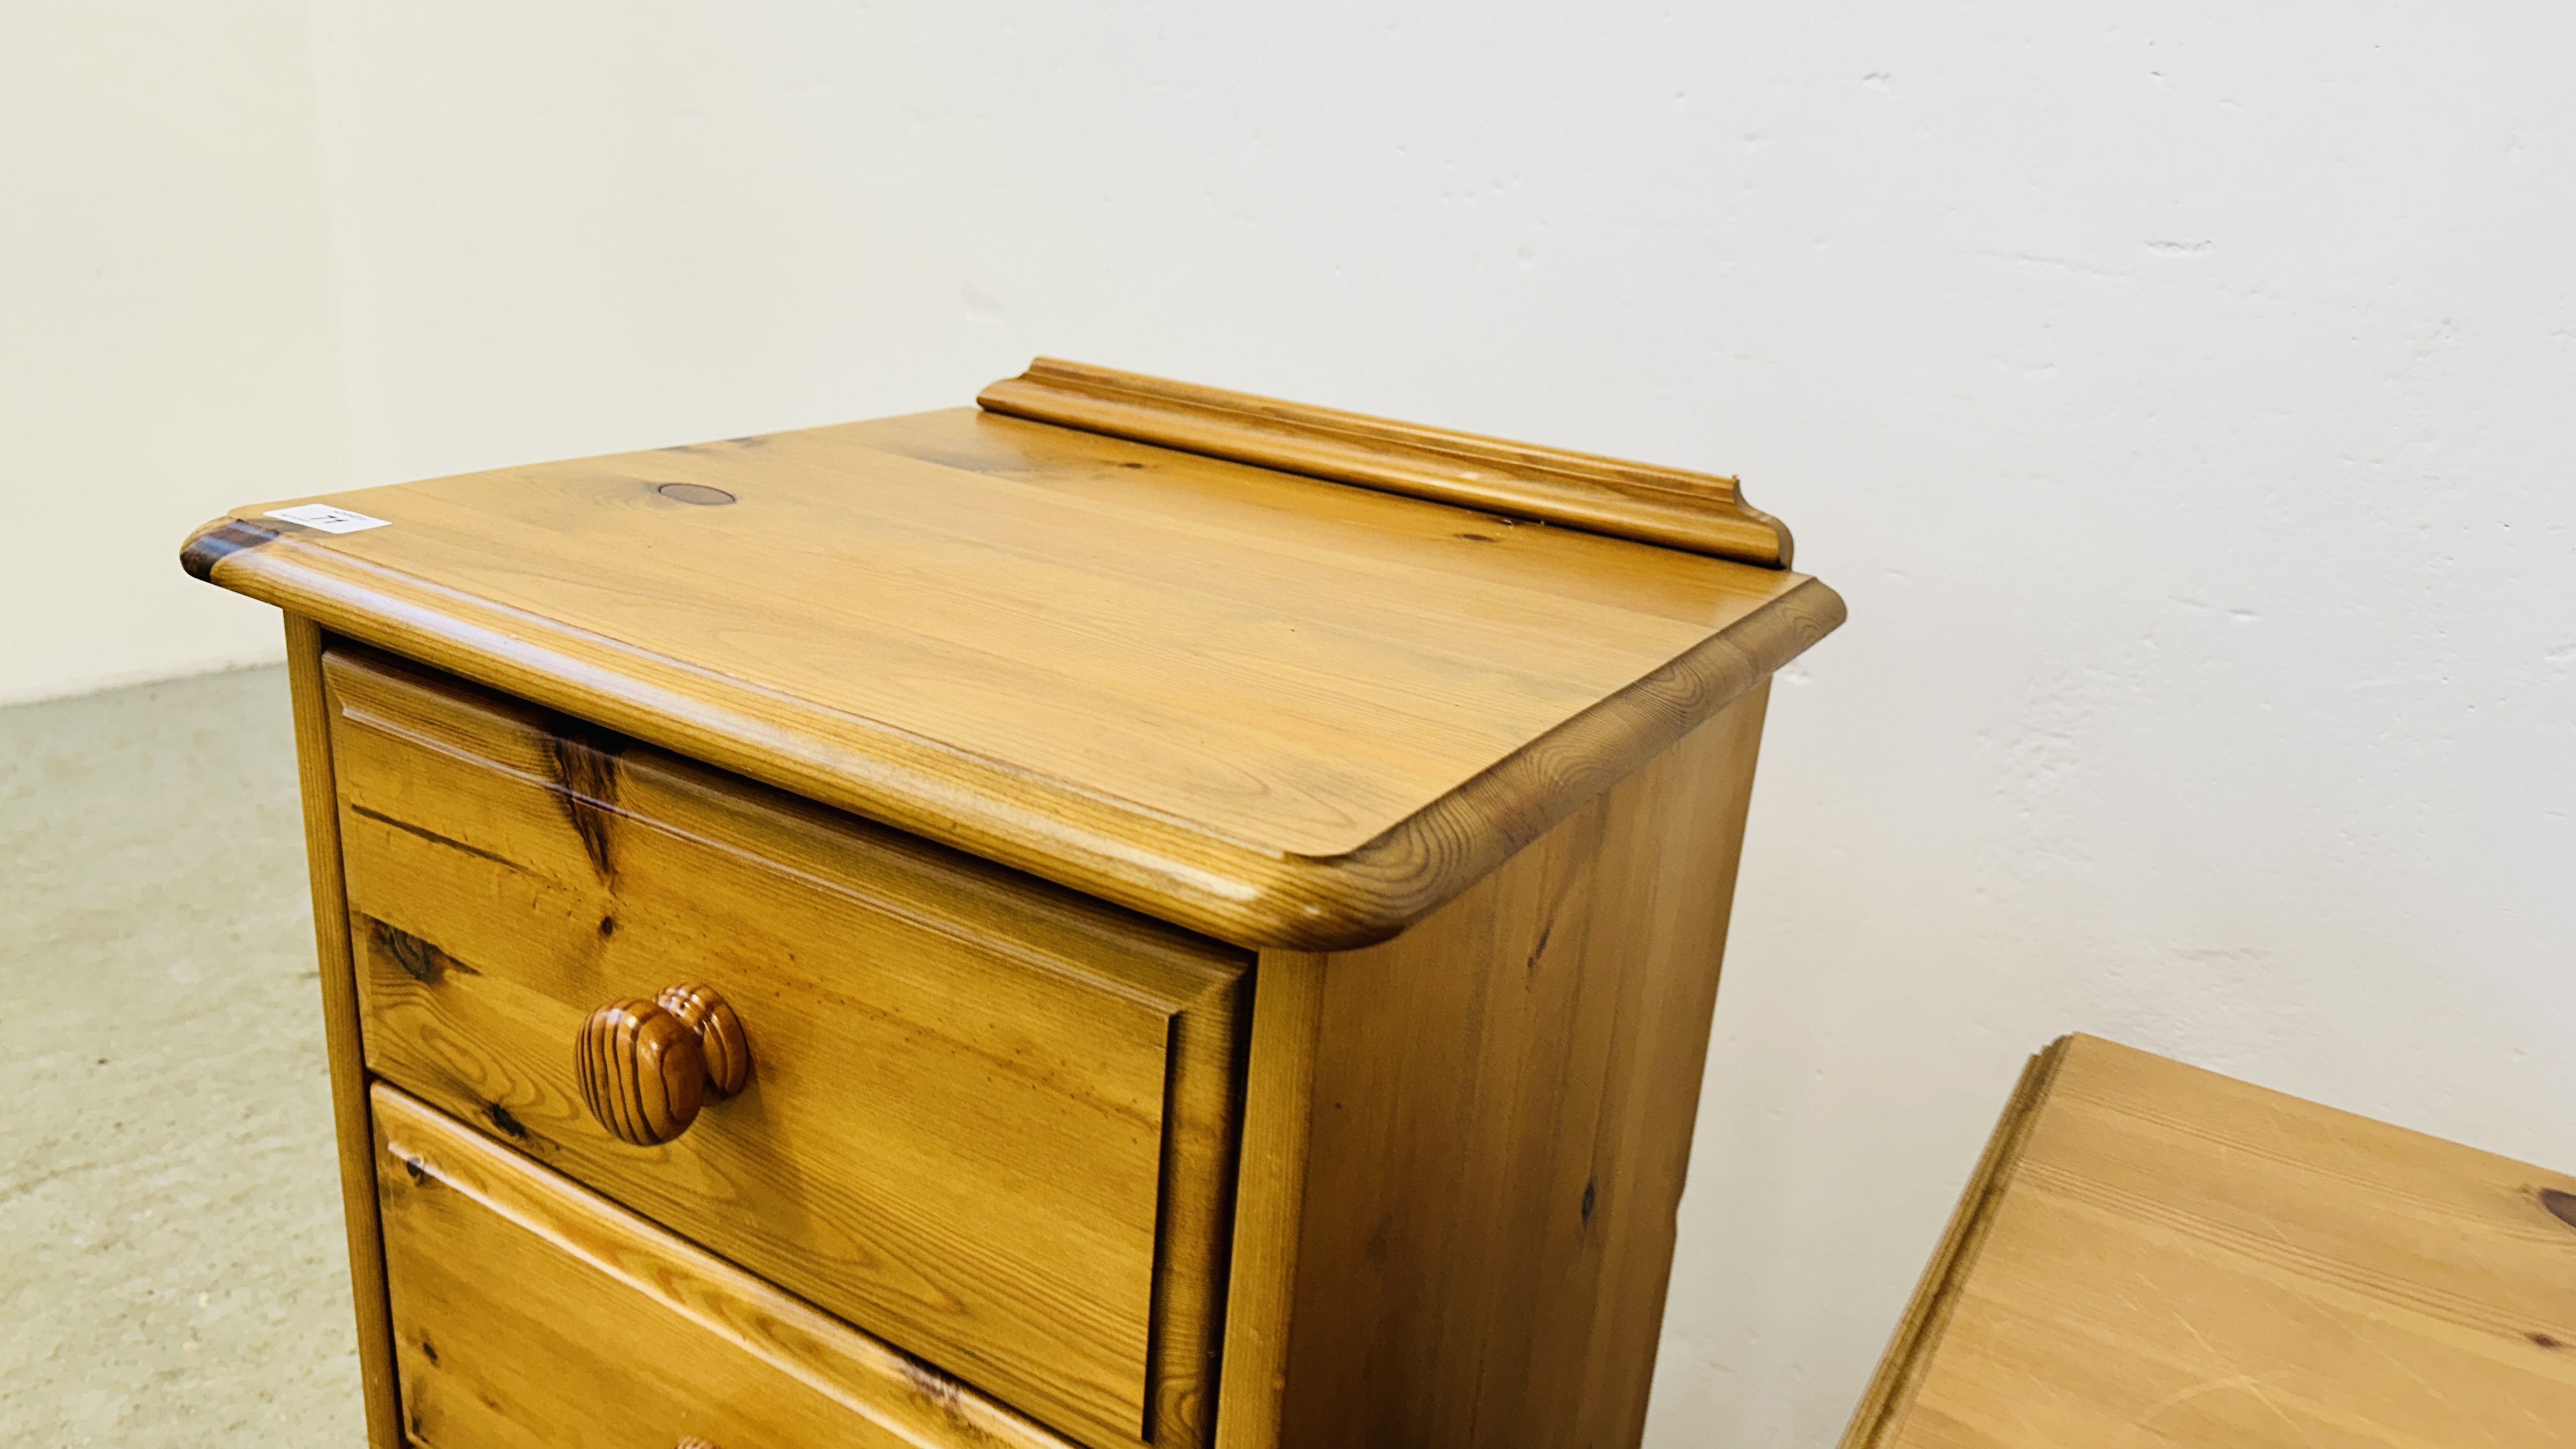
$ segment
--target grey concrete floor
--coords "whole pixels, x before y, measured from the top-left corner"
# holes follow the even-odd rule
[[[0,1126],[0,1445],[345,1446],[363,1443],[284,671],[263,668],[0,710]]]

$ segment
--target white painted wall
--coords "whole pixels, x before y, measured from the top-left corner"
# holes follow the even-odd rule
[[[2576,102],[2553,72],[2576,38],[2565,6],[2483,4],[1564,5],[1026,6],[313,0],[341,329],[360,482],[956,404],[1038,351],[1746,476],[1854,616],[1777,695],[1659,1377],[1651,1443],[1814,1446],[1837,1434],[2023,1056],[2080,1027],[2505,1152],[2576,1165],[2576,919],[2560,906],[2576,856],[2576,157]],[[256,432],[198,420],[170,455],[189,505],[149,531],[161,587],[174,529],[242,496]],[[38,380],[94,430],[136,389],[101,365]],[[189,377],[220,351],[194,313],[157,332]],[[173,631],[219,606],[201,590],[151,616]],[[169,420],[149,411],[109,435],[140,448]]]
[[[346,430],[336,365],[329,249],[313,110],[313,58],[302,0],[10,0],[0,7],[0,448],[0,498],[9,516],[8,566],[0,571],[0,703],[276,657],[281,633],[273,610],[206,591],[176,569],[176,548],[189,530],[235,503],[312,492],[347,474]]]

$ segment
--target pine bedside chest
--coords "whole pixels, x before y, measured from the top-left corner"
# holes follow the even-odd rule
[[[246,507],[188,540],[191,573],[285,609],[369,1428],[376,1448],[863,1446],[1628,1446],[1640,1435],[1769,675],[1842,621],[1837,595],[1789,569],[1788,533],[1718,479],[1043,361],[962,409]]]

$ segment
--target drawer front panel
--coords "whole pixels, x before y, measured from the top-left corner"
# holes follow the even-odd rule
[[[584,1191],[390,1088],[373,1089],[381,1206],[405,1430],[424,1449],[556,1449],[568,1445],[666,1449],[691,1435],[725,1449],[794,1449],[827,1444],[869,1449],[940,1445],[1065,1449],[1064,1441],[747,1274]]]
[[[906,1350],[1094,1443],[1202,1444],[1233,1145],[1234,1045],[1244,961],[1222,947],[380,657],[339,649],[326,660],[346,868],[369,1068],[537,1159]],[[713,986],[737,1011],[752,1053],[750,1086],[659,1147],[630,1147],[592,1121],[577,1094],[574,1038],[592,1008],[685,981]]]

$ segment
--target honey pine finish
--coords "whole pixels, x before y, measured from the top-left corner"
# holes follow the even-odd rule
[[[1789,535],[1725,480],[1043,361],[964,409],[246,507],[189,539],[190,572],[285,609],[372,1442],[431,1446],[1150,1445],[1153,1449],[1634,1444],[1640,1433],[1769,676],[1843,619],[1835,594],[1789,569]]]
[[[2576,1444],[2576,1179],[2248,1085],[2096,1038],[2064,1038],[2031,1063],[1844,1443],[1846,1449],[2062,1449],[2066,1446],[2228,1446],[2232,1449],[2535,1449]]]

